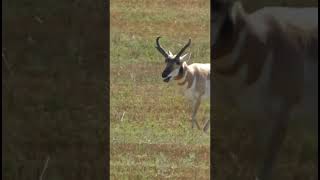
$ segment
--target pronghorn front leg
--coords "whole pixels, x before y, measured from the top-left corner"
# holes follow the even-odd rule
[[[192,128],[194,128],[195,123],[198,129],[200,129],[200,127],[197,121],[196,120],[196,116],[198,109],[200,105],[200,97],[196,97],[192,102]]]
[[[272,127],[272,132],[270,137],[267,143],[267,146],[266,151],[263,158],[262,166],[259,171],[256,180],[267,180],[271,179],[272,170],[275,163],[276,157],[279,152],[284,140],[285,139],[288,126],[289,114],[290,106],[285,103],[281,106],[279,106],[279,111],[277,112],[273,112],[272,114],[273,118]]]

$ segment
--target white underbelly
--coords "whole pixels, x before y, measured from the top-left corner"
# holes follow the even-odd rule
[[[237,106],[242,113],[246,115],[245,116],[249,118],[254,117],[259,117],[264,116],[267,105],[270,103],[270,99],[267,94],[266,88],[266,84],[264,82],[260,82],[244,89],[243,90],[236,98],[236,102]]]
[[[275,107],[279,104],[276,99],[270,96],[268,90],[270,80],[267,69],[266,72],[262,74],[261,78],[254,84],[248,87],[244,88],[231,88],[232,94],[238,94],[235,98],[237,107],[245,116],[259,118],[267,116],[268,111],[267,109],[271,107]],[[318,64],[313,64],[305,64],[304,75],[304,87],[303,96],[300,104],[295,105],[291,110],[290,117],[290,121],[303,121],[307,123],[313,124],[318,121]],[[244,79],[239,79],[235,81],[240,81]]]
[[[256,82],[249,86],[245,83],[244,83],[247,76],[246,71],[247,71],[246,67],[240,70],[239,74],[230,82],[236,85],[233,86],[231,85],[229,90],[225,90],[230,93],[236,95],[233,97],[237,108],[241,114],[239,115],[248,118],[255,118],[265,116],[266,108],[270,102],[270,98],[268,96],[268,83],[270,79],[269,73],[270,71],[270,66],[266,65],[267,68],[262,73],[260,77]]]

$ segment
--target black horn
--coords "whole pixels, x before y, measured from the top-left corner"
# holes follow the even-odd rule
[[[156,45],[156,47],[161,54],[165,57],[166,57],[167,59],[168,55],[161,45],[160,46],[159,39],[162,37],[158,36],[160,37],[157,37],[156,42],[157,47]]]
[[[180,58],[180,57],[182,54],[186,49],[187,48],[189,47],[191,43],[191,39],[189,39],[188,43],[184,46],[176,56],[175,58]]]

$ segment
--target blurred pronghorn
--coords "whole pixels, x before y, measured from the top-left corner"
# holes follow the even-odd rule
[[[245,13],[240,2],[229,0],[214,0],[212,6],[212,24],[213,68],[212,85],[214,89],[214,102],[216,106],[224,106],[228,108],[235,105],[239,110],[236,121],[241,117],[245,119],[255,119],[259,127],[258,133],[264,134],[264,139],[257,136],[263,147],[257,160],[257,168],[256,178],[260,180],[272,179],[271,173],[278,153],[285,137],[288,124],[293,121],[300,122],[300,125],[313,124],[313,127],[309,127],[308,132],[313,131],[317,137],[318,131],[318,17],[318,8],[300,8],[267,7],[250,14]]]
[[[210,99],[210,63],[205,64],[195,63],[188,65],[186,62],[186,58],[187,54],[182,55],[185,50],[189,47],[191,43],[191,39],[189,39],[188,43],[180,50],[178,54],[173,55],[170,51],[166,52],[159,42],[160,37],[157,37],[156,42],[156,47],[160,53],[164,56],[165,60],[166,66],[162,74],[163,81],[168,82],[171,80],[175,80],[178,85],[182,86],[185,96],[192,101],[192,129],[196,125],[199,130],[201,128],[196,120],[196,115],[199,107],[202,100]],[[207,125],[203,128],[206,130],[208,126]]]

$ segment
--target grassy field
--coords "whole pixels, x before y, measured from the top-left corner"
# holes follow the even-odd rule
[[[190,36],[192,40],[191,52],[193,57],[190,62],[209,62],[210,53],[209,42],[209,0],[184,0],[179,2],[172,0],[168,1],[160,0],[151,1],[141,0],[132,1],[124,0],[114,0],[110,3],[111,11],[111,47],[110,82],[111,90],[110,94],[111,134],[110,140],[111,156],[110,167],[111,179],[161,179],[165,178],[184,179],[209,179],[210,173],[210,135],[195,129],[191,130],[191,120],[190,107],[187,100],[182,96],[177,85],[163,83],[161,73],[164,67],[163,57],[155,50],[155,37],[162,35],[162,45],[174,52],[178,51],[187,41]],[[198,121],[203,126],[210,104],[203,104],[198,113]]]

